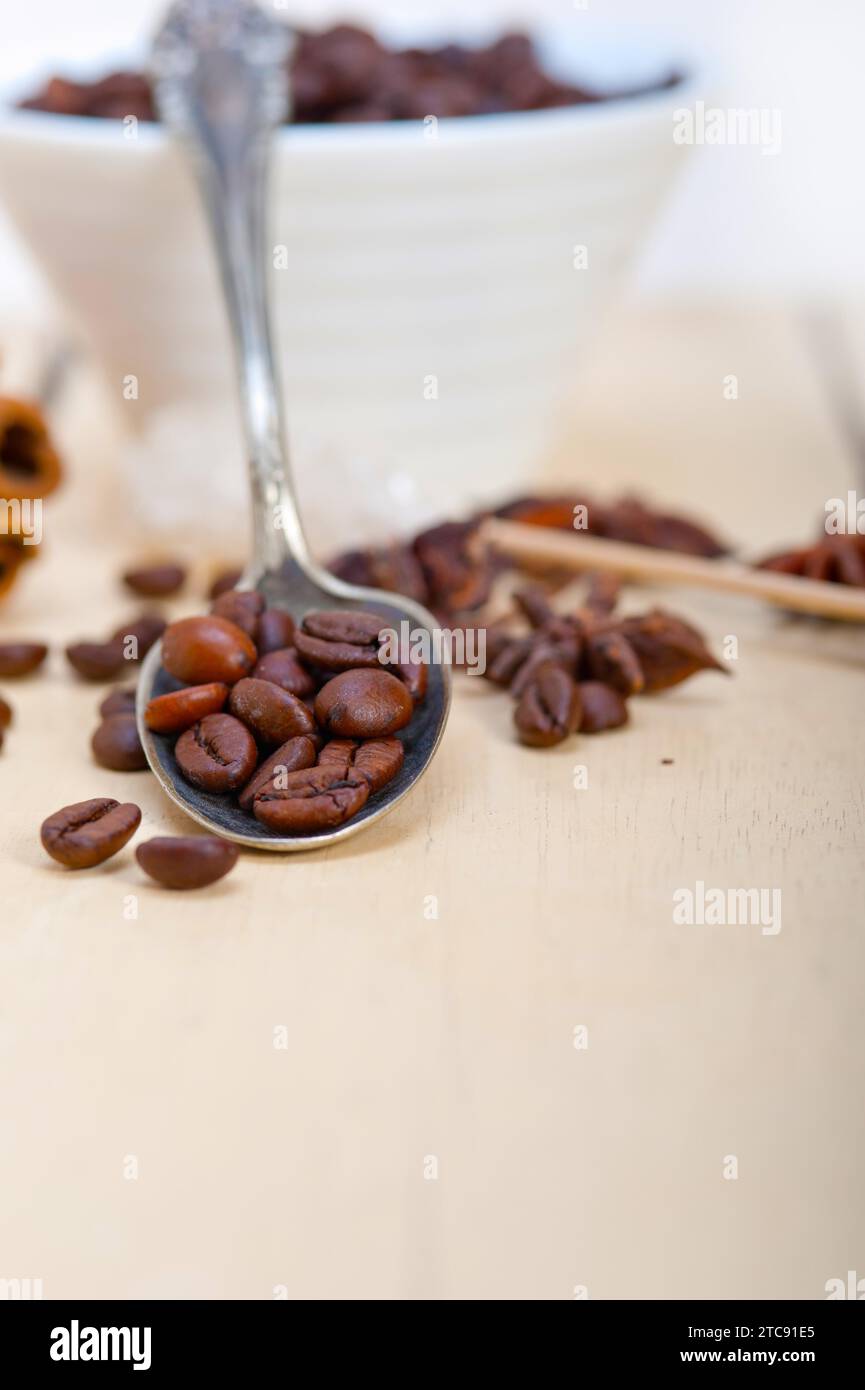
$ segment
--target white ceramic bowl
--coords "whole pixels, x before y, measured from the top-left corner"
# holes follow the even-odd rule
[[[677,170],[685,148],[672,142],[672,110],[694,100],[694,76],[668,91],[585,107],[440,121],[432,136],[423,122],[297,127],[279,132],[274,163],[273,246],[285,248],[286,268],[272,271],[275,314],[295,470],[315,541],[332,548],[380,535],[384,518],[401,531],[532,485],[533,474],[561,425],[578,355],[592,338],[602,309],[637,252]],[[85,325],[137,438],[127,459],[136,507],[150,524],[217,531],[226,515],[236,531],[245,487],[233,397],[232,365],[214,265],[186,169],[161,128],[140,124],[132,139],[120,122],[16,111],[7,102],[0,118],[0,191],[11,219],[64,302]],[[590,54],[570,64],[565,46],[555,40],[545,44],[560,71],[592,78]],[[124,398],[124,380],[137,377],[138,400]],[[575,269],[575,247],[586,247],[587,267]]]

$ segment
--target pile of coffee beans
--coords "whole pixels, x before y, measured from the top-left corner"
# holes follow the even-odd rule
[[[471,48],[453,42],[434,48],[391,48],[359,26],[343,23],[319,32],[298,31],[290,68],[294,123],[370,122],[489,114],[577,105],[636,95],[673,86],[680,78],[672,73],[647,86],[604,92],[555,79],[543,69],[528,35],[509,32],[487,46]],[[122,119],[129,116],[148,121],[156,119],[149,81],[142,73],[120,71],[93,82],[81,83],[54,76],[37,94],[21,103],[22,107],[59,114]]]
[[[174,754],[180,774],[190,785],[216,797],[235,797],[240,809],[280,835],[301,835],[338,827],[350,819],[401,770],[405,756],[398,734],[407,727],[427,688],[427,668],[421,664],[383,665],[379,657],[385,620],[376,613],[345,610],[309,612],[297,628],[289,612],[268,608],[259,592],[228,590],[216,597],[209,614],[182,619],[168,626],[161,641],[163,670],[179,684],[177,689],[151,699],[145,711],[145,725],[157,735],[174,740]],[[120,713],[107,717],[100,742],[120,744]]]
[[[487,630],[487,679],[508,691],[515,702],[514,723],[518,739],[529,747],[546,748],[559,744],[574,733],[596,734],[621,727],[628,721],[628,699],[669,689],[703,671],[729,672],[712,654],[699,631],[674,614],[658,609],[640,615],[621,618],[614,614],[619,589],[606,575],[590,582],[585,602],[569,615],[553,609],[546,594],[538,585],[515,592],[514,598],[523,622],[517,629],[511,618]]]

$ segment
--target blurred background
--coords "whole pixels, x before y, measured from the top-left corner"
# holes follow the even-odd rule
[[[273,238],[287,262],[272,278],[295,470],[313,543],[322,552],[375,538],[396,522],[403,532],[558,478],[578,485],[607,467],[563,451],[585,409],[588,373],[617,340],[602,335],[610,317],[710,308],[721,315],[767,303],[801,316],[817,306],[844,309],[850,361],[865,364],[861,319],[850,315],[865,293],[865,198],[859,173],[858,77],[865,13],[853,0],[827,0],[818,13],[803,0],[731,0],[722,7],[673,0],[533,0],[396,4],[273,0],[280,17],[316,28],[343,19],[398,32],[403,42],[486,39],[513,27],[545,32],[550,59],[602,83],[678,70],[691,82],[660,102],[552,113],[559,125],[517,120],[490,137],[442,130],[436,152],[415,132],[328,125],[319,144],[306,126],[282,141],[275,164]],[[228,350],[216,280],[186,173],[172,151],[122,139],[116,121],[78,137],[21,133],[9,109],[0,138],[0,297],[7,374],[20,323],[43,345],[75,323],[89,334],[123,442],[115,446],[130,512],[147,528],[194,534],[208,493],[208,535],[226,539],[246,501]],[[43,0],[20,10],[7,26],[0,71],[7,98],[26,94],[53,72],[97,77],[119,65],[139,66],[162,9],[161,1]],[[773,125],[773,143],[674,144],[671,119],[679,103],[755,112]],[[647,427],[628,479],[643,487],[651,452]],[[747,324],[731,340],[724,369],[732,372],[753,329]],[[571,257],[582,243],[589,249],[588,274],[576,273]],[[334,492],[353,500],[336,514]]]
[[[349,17],[360,22],[416,21],[458,34],[484,22],[519,26],[548,22],[586,31],[617,26],[627,44],[639,30],[668,35],[672,51],[706,53],[721,78],[724,104],[778,108],[784,117],[782,157],[763,157],[759,150],[715,148],[710,159],[695,160],[647,247],[633,285],[653,296],[696,291],[725,297],[731,292],[793,294],[828,291],[865,293],[865,258],[861,252],[865,199],[861,174],[860,68],[865,39],[865,11],[858,0],[824,0],[818,8],[807,0],[729,0],[722,6],[680,0],[568,0],[442,0],[405,4],[368,0],[363,3],[289,0],[277,8],[311,26]],[[107,54],[130,48],[149,34],[164,6],[157,0],[75,0],[36,0],[7,18],[0,60],[0,81],[9,82],[67,61],[97,62],[100,48]],[[0,219],[0,295],[6,304],[32,304],[43,286]]]

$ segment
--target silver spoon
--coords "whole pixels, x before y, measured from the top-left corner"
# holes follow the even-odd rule
[[[235,351],[243,427],[249,457],[253,521],[253,555],[239,587],[260,589],[269,605],[284,608],[297,617],[319,608],[371,609],[398,631],[405,620],[413,631],[433,630],[436,621],[424,607],[404,597],[341,583],[313,562],[306,547],[289,468],[268,314],[265,239],[268,164],[273,132],[282,123],[289,104],[287,64],[291,32],[248,0],[176,0],[153,43],[151,70],[157,108],[164,124],[186,146],[217,256]],[[372,825],[401,801],[426,770],[440,742],[449,709],[450,683],[446,664],[430,664],[427,694],[403,735],[405,761],[401,772],[342,827],[303,836],[280,837],[239,809],[231,796],[215,796],[197,790],[181,777],[173,752],[173,740],[152,733],[143,725],[146,702],[179,686],[161,667],[161,644],[156,644],[143,663],[137,693],[138,729],[148,762],[170,798],[199,823],[222,836],[252,847],[281,851],[300,851],[332,844]]]

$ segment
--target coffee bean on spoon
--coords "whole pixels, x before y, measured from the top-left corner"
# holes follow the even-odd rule
[[[250,637],[235,624],[217,615],[204,615],[182,619],[169,625],[163,637],[162,660],[164,668],[179,681],[192,685],[221,682],[231,685],[250,673],[257,660],[257,651]]]
[[[98,798],[67,806],[46,819],[41,826],[41,841],[47,853],[58,862],[71,869],[94,867],[116,854],[128,842],[140,823],[141,813],[140,808],[131,803],[121,804],[111,798]]]
[[[395,736],[361,742],[348,739],[332,740],[323,747],[318,758],[318,767],[340,768],[345,773],[351,770],[365,777],[373,794],[389,782],[402,768],[404,761],[404,749],[402,744]]]
[[[121,641],[123,645],[124,659],[134,662],[143,659],[152,647],[163,635],[166,629],[166,622],[159,614],[145,613],[118,628],[112,635],[112,641]]]
[[[579,727],[581,711],[579,688],[571,675],[553,663],[540,668],[534,680],[521,697],[514,713],[514,721],[521,741],[531,747],[550,747],[562,741]]]
[[[7,729],[11,723],[13,718],[13,710],[6,700],[0,697],[0,731]]]
[[[126,587],[136,594],[147,597],[168,597],[177,593],[186,581],[186,568],[178,563],[165,562],[127,570],[122,577]]]
[[[46,658],[48,649],[46,645],[39,643],[15,641],[0,644],[0,677],[13,678],[29,675],[40,667]]]
[[[220,572],[214,579],[209,590],[208,597],[212,600],[216,599],[222,594],[235,588],[242,578],[242,569],[231,569]]]
[[[287,774],[280,786],[268,785],[256,795],[253,805],[254,815],[264,825],[283,834],[298,834],[333,828],[342,824],[363,807],[370,794],[367,778],[351,770],[344,774],[339,767],[313,767]]]
[[[211,612],[233,623],[240,628],[257,644],[259,621],[265,606],[264,596],[256,591],[241,591],[234,589],[220,595],[211,605]]]
[[[619,691],[601,682],[588,681],[579,683],[582,710],[579,732],[593,734],[620,727],[628,721],[628,710],[626,701]]]
[[[115,771],[126,772],[145,770],[148,766],[147,759],[139,739],[135,715],[127,713],[109,715],[99,726],[92,737],[91,746],[95,760],[101,766]]]
[[[265,744],[282,744],[290,738],[315,732],[315,721],[308,709],[298,697],[269,681],[245,677],[232,688],[228,707],[234,716],[239,719]]]
[[[414,709],[412,698],[402,681],[381,669],[375,670],[353,669],[335,676],[322,687],[315,700],[315,715],[321,728],[332,735],[351,738],[380,738],[394,733],[409,723]]]
[[[240,808],[246,811],[251,811],[256,794],[272,781],[281,781],[288,773],[314,766],[316,759],[316,748],[314,742],[306,736],[299,736],[290,739],[262,762],[240,794],[238,801]]]
[[[257,746],[251,734],[242,722],[228,714],[219,713],[209,715],[180,735],[175,748],[175,756],[181,772],[187,781],[205,791],[218,794],[238,789],[246,784],[254,771],[258,758]]]
[[[292,646],[295,633],[295,625],[291,614],[281,609],[266,609],[259,618],[257,645],[260,657]]]
[[[421,661],[411,661],[403,663],[389,664],[386,668],[402,680],[415,703],[419,703],[425,698],[428,686],[428,664]]]
[[[117,688],[103,699],[99,707],[99,713],[104,719],[116,714],[135,714],[136,692],[134,687]]]
[[[126,668],[123,641],[117,638],[106,642],[93,642],[87,641],[71,644],[66,647],[66,658],[80,676],[89,681],[106,681],[114,678]]]
[[[295,645],[301,657],[308,663],[326,670],[341,671],[359,668],[374,668],[379,666],[379,633],[387,622],[379,615],[362,612],[340,611],[311,612],[304,617],[301,629],[295,634]]]
[[[267,653],[258,662],[252,672],[253,678],[271,681],[301,698],[314,694],[317,685],[310,673],[300,662],[296,651],[292,646]]]
[[[236,845],[215,836],[192,836],[188,837],[156,837],[137,846],[136,859],[143,870],[161,886],[174,890],[190,890],[208,886],[225,876],[237,863],[239,853]]]
[[[229,687],[223,683],[213,682],[203,685],[191,686],[156,697],[148,702],[144,717],[146,726],[154,732],[165,734],[181,732],[208,715],[221,712],[229,695]]]

